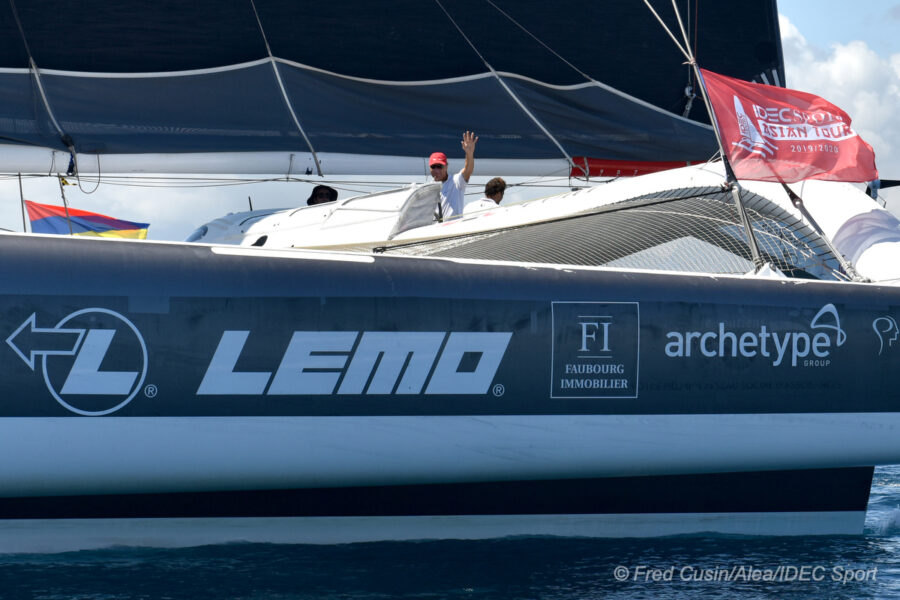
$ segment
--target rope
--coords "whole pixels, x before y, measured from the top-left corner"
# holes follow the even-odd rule
[[[62,128],[56,118],[51,107],[42,84],[39,70],[33,58],[14,0],[9,0],[9,4],[26,51],[30,69],[33,75],[39,94],[53,126],[56,130],[61,142],[68,150],[74,162],[76,153],[73,139]]]
[[[77,154],[72,137],[64,131],[55,116],[43,86],[39,69],[34,60],[22,26],[14,0],[8,0],[28,58],[30,69],[33,74],[35,83],[44,106],[53,126],[56,130],[61,142],[65,145],[70,155],[70,164],[67,170],[68,175],[74,174],[78,183],[79,189],[86,194],[94,193],[100,187],[100,180],[99,155],[98,159],[98,177],[97,184],[93,190],[89,192],[84,189],[81,182]]]
[[[688,67],[687,74],[687,81],[684,93],[686,100],[685,107],[682,114],[683,118],[688,118],[694,101],[696,97],[694,90],[695,82],[692,68]],[[698,29],[696,25],[697,19],[697,14],[699,2],[695,1],[695,12],[694,19],[695,25],[693,30],[694,34],[693,53],[695,57],[697,53],[697,33]],[[688,22],[687,27],[690,32],[691,30],[690,0],[687,0],[688,10],[687,9]]]
[[[852,281],[857,282],[870,282],[871,280],[861,276],[854,267],[833,244],[824,231],[819,225],[806,208],[802,198],[791,189],[785,182],[781,181],[782,186],[792,203],[801,213],[814,230],[816,231]]]
[[[764,265],[756,238],[741,199],[741,189],[735,177],[725,151],[715,114],[706,92],[705,83],[701,74],[694,55],[690,52],[690,39],[685,29],[676,0],[671,0],[673,9],[685,46],[681,45],[677,39],[652,6],[648,0],[643,0],[646,5],[691,65],[699,82],[704,101],[708,110],[719,147],[721,151],[726,174],[727,185],[733,196],[740,221],[745,229],[754,264],[758,272]]]
[[[587,80],[596,84],[601,85],[597,81],[559,54],[548,45],[526,28],[507,13],[500,8],[491,0],[486,1],[505,17],[518,27],[525,33],[531,37],[552,54]]]
[[[693,53],[696,58],[697,53],[699,33],[699,0],[695,0],[694,5],[695,12],[694,13],[694,28],[693,32],[694,36],[694,44]],[[688,10],[690,9],[690,5],[688,3]],[[689,25],[690,28],[690,22]]]
[[[486,1],[496,10],[561,61],[589,82],[599,87],[604,87],[602,84],[580,69],[557,52],[525,27],[506,12],[499,7],[491,0]],[[589,179],[590,174],[586,156],[584,166],[575,164],[573,160],[566,154],[571,166],[577,168],[581,171],[585,178]]]
[[[560,143],[552,134],[507,85],[491,65],[487,61],[474,44],[468,37],[439,0],[435,0],[436,3],[464,39],[498,82],[520,108],[538,127],[551,141],[565,157],[571,167],[582,169],[573,160],[569,154]]]
[[[100,159],[100,155],[97,153],[97,183],[93,190],[87,192],[83,187],[77,162],[75,156],[72,157],[74,168],[71,164],[67,174],[74,173],[80,191],[87,195],[92,194],[100,188],[102,172],[101,174]]]
[[[678,9],[676,0],[672,0],[672,4],[676,17],[686,48],[690,49],[690,40],[684,25],[682,21],[680,12]],[[689,54],[689,59],[692,65],[696,65],[696,60],[694,54],[688,50]]]
[[[277,83],[279,87],[286,106],[295,125],[309,148],[316,166],[317,174],[323,176],[321,165],[316,152],[311,142],[301,124],[291,103],[290,98],[284,85],[274,56],[272,52],[254,1],[250,0],[251,5],[260,30]]]
[[[649,0],[644,0],[645,4],[675,44],[678,49],[685,57],[689,61],[694,61],[689,51],[682,47],[675,36],[656,11],[651,5]],[[677,13],[677,7],[676,9],[676,15]]]

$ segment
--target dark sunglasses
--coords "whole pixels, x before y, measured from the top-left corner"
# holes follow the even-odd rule
[[[446,166],[444,165],[439,164],[435,164],[430,166],[430,169],[434,170],[435,169],[442,169]]]

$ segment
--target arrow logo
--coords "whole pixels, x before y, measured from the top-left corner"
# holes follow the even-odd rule
[[[36,315],[34,313],[5,340],[12,349],[29,367],[33,371],[35,367],[35,360],[38,355],[57,355],[70,356],[75,354],[85,334],[86,329],[42,328],[36,327]]]
[[[115,412],[130,402],[140,390],[147,373],[148,359],[147,349],[142,335],[135,325],[123,315],[106,308],[95,307],[82,309],[69,314],[51,328],[36,327],[36,314],[31,314],[5,341],[31,370],[35,371],[40,358],[44,381],[52,397],[69,411],[86,416],[98,416]]]

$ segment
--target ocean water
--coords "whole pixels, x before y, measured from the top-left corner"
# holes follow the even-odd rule
[[[900,466],[876,468],[863,536],[773,538],[689,536],[658,539],[608,540],[533,538],[474,541],[397,542],[332,545],[224,544],[175,549],[124,547],[57,553],[0,555],[0,599],[309,599],[468,598],[585,600],[596,598],[655,599],[696,598],[716,599],[799,598],[900,598]]]

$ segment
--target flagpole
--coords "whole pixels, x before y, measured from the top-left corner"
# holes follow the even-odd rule
[[[684,49],[679,45],[682,53],[686,55],[691,66],[700,84],[701,94],[711,119],[711,123],[720,149],[726,176],[726,181],[734,199],[739,217],[748,237],[748,244],[754,265],[754,272],[758,272],[765,264],[761,256],[756,238],[742,201],[740,185],[728,160],[726,152],[716,116],[708,95],[705,81],[694,56],[691,51],[689,40],[685,29],[675,0],[671,1],[682,36],[685,42]],[[650,1],[645,0],[648,6]],[[653,10],[655,16],[659,17]]]
[[[23,190],[22,180],[21,173],[18,173],[18,180],[20,195],[20,203],[22,211],[23,228],[23,232],[27,234],[28,230],[26,224],[26,208]]]
[[[705,80],[696,62],[692,56],[691,61],[691,65],[699,81],[701,90],[701,94],[708,112],[711,118],[711,122],[723,160],[726,174],[726,178],[729,183],[737,184],[738,182],[728,159],[725,150],[724,144],[714,109],[708,97]]]
[[[62,200],[70,235],[74,235],[72,228],[71,219],[68,209],[67,202],[65,196],[62,177],[58,175],[58,181],[61,193]]]
[[[732,194],[739,217],[748,237],[748,243],[756,273],[766,264],[761,256],[756,238],[741,198],[741,187],[734,173],[726,154],[714,111],[708,98],[705,81],[696,63],[692,61],[692,66],[698,77],[703,98],[709,112],[721,153],[726,175],[726,181]]]

